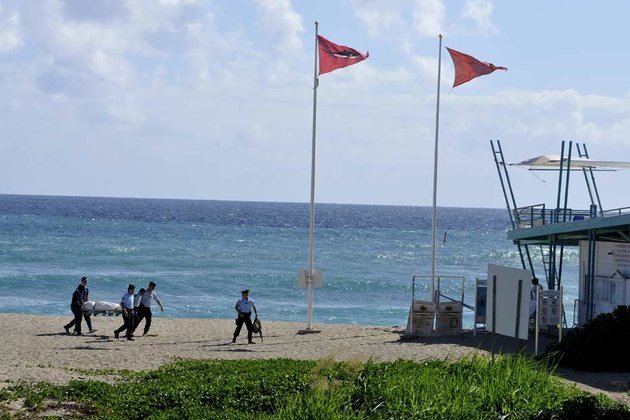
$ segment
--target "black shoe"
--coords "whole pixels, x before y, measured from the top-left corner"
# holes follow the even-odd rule
[[[114,331],[114,335],[116,339],[119,339],[119,333],[118,331]]]
[[[236,341],[236,337],[233,337],[232,342],[233,343],[237,342]]]
[[[70,331],[68,326],[64,326],[64,328],[67,334],[70,334]]]
[[[134,341],[136,340],[132,337],[130,336],[126,338],[128,339],[126,340],[130,341]]]
[[[248,344],[257,344],[255,342],[250,340],[249,342],[248,340]]]
[[[75,333],[76,336],[83,336],[83,334],[79,332]]]

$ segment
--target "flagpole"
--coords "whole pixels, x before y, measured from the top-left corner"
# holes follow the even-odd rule
[[[315,173],[316,151],[316,121],[317,99],[318,75],[317,61],[318,55],[318,22],[315,21],[315,44],[314,67],[313,102],[312,133],[312,146],[311,169],[310,211],[309,240],[309,269],[307,279],[307,288],[308,292],[307,305],[307,325],[306,330],[311,332],[312,328],[313,309],[312,307],[313,301],[313,284],[314,262],[314,217],[315,195]]]
[[[438,150],[439,128],[440,95],[441,63],[442,41],[442,36],[440,33],[439,38],[439,50],[438,67],[437,90],[436,116],[435,131],[434,161],[433,182],[433,193],[432,216],[432,243],[431,266],[431,298],[435,300],[435,279],[436,257],[436,237],[437,215],[437,184],[438,162]]]

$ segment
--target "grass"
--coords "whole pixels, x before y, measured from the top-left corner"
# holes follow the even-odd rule
[[[55,407],[71,407],[64,417],[177,419],[182,418],[230,418],[325,419],[407,418],[428,419],[490,419],[505,418],[528,419],[562,419],[585,415],[590,418],[630,419],[628,408],[602,397],[595,397],[563,384],[541,363],[522,356],[508,356],[491,358],[476,357],[453,362],[433,360],[421,363],[402,361],[387,363],[335,362],[329,359],[318,362],[280,359],[270,360],[211,361],[185,360],[166,365],[153,371],[131,374],[127,371],[115,385],[93,380],[70,381],[67,385],[38,384],[13,386],[0,392],[0,406],[11,400],[22,399],[29,415],[40,415]],[[0,419],[10,414],[0,408]]]

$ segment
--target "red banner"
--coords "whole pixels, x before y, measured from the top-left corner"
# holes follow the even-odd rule
[[[334,71],[334,70],[352,65],[362,61],[369,57],[369,53],[363,54],[352,48],[336,44],[319,35],[318,34],[319,54],[319,74],[322,74]]]
[[[450,54],[454,64],[455,70],[455,79],[453,85],[455,87],[467,82],[477,77],[491,73],[497,70],[507,70],[507,67],[499,67],[487,62],[483,62],[469,55],[447,48],[446,48]]]

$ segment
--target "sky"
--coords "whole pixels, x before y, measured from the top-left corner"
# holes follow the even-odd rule
[[[320,76],[317,105],[316,202],[431,206],[432,198],[439,46],[438,35],[443,34],[443,45],[506,68],[452,89],[454,69],[446,50],[442,49],[440,94],[437,206],[503,208],[505,204],[489,140],[500,140],[506,162],[516,162],[545,154],[559,154],[562,141],[586,144],[592,159],[630,161],[630,61],[627,43],[630,2],[614,0],[608,2],[531,0],[524,2],[481,0],[153,0],[40,0],[36,1],[0,0],[0,194],[19,194],[172,198],[258,201],[309,202],[310,187],[315,33],[314,21],[319,21],[319,33],[328,39],[370,54],[366,61]],[[518,206],[542,203],[556,205],[558,174],[511,167],[510,174]],[[604,209],[628,206],[623,185],[630,180],[628,171],[596,173]],[[581,173],[573,173],[569,206],[587,208],[589,203]]]

